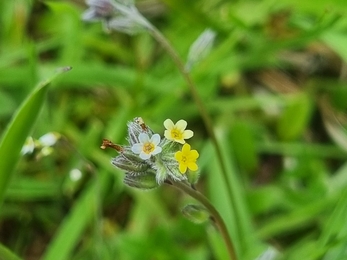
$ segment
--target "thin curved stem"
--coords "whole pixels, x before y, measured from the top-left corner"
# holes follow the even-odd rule
[[[218,161],[221,168],[222,176],[226,184],[226,190],[230,198],[234,197],[231,189],[231,185],[230,180],[227,173],[226,165],[223,159],[222,152],[213,129],[212,121],[203,102],[198,93],[197,88],[191,77],[189,73],[185,68],[184,63],[170,43],[155,26],[154,26],[134,8],[124,7],[121,3],[114,2],[113,4],[116,9],[122,12],[126,16],[130,17],[134,20],[140,25],[147,29],[148,31],[167,52],[170,56],[180,72],[187,83],[193,99],[196,104],[205,126],[215,148]],[[236,205],[233,202],[232,206],[235,213],[238,212]]]
[[[222,155],[222,153],[212,126],[212,121],[205,107],[203,102],[198,93],[197,88],[190,75],[186,70],[184,64],[181,59],[168,41],[155,27],[151,25],[148,28],[153,36],[163,47],[168,53],[171,57],[185,80],[186,81],[193,98],[197,106],[206,128],[215,148],[221,169],[223,173],[223,177],[228,184],[229,182],[227,176],[227,172],[225,164]],[[229,196],[232,197],[232,193],[229,185],[227,185],[227,188]]]
[[[214,146],[219,164],[221,168],[222,176],[226,184],[226,190],[230,198],[234,197],[231,189],[231,185],[230,180],[227,173],[226,165],[223,158],[221,149],[218,143],[215,133],[214,133],[212,121],[202,100],[198,93],[197,88],[190,75],[186,69],[184,64],[181,59],[177,53],[166,38],[162,35],[160,31],[155,28],[152,24],[147,23],[147,28],[152,35],[162,46],[168,53],[171,57],[180,72],[187,83],[188,86],[194,101],[196,104],[205,126]],[[235,204],[233,202],[232,206],[235,213],[239,212],[238,211]]]
[[[197,88],[189,73],[185,68],[184,62],[181,59],[175,50],[166,38],[145,18],[141,14],[137,13],[136,17],[140,20],[138,22],[144,26],[154,38],[158,41],[171,57],[187,84],[191,93],[193,99],[196,104],[205,126],[215,148],[217,156],[223,176],[222,176],[226,184],[226,190],[230,198],[234,198],[231,188],[230,180],[227,175],[226,165],[223,159],[222,152],[213,129],[212,121],[202,100],[199,95]],[[231,259],[235,260],[237,259],[234,247],[225,224],[218,212],[210,202],[201,193],[186,185],[180,182],[173,182],[172,185],[184,191],[188,194],[202,203],[210,212],[214,218],[226,244]],[[235,213],[237,212],[236,206],[233,202],[232,206]]]
[[[173,181],[165,184],[168,184],[186,193],[198,201],[203,205],[205,206],[208,211],[209,211],[215,222],[222,236],[225,243],[231,260],[237,260],[237,258],[234,246],[230,237],[226,226],[222,218],[219,213],[206,197],[200,193],[200,192],[181,182],[177,182]]]

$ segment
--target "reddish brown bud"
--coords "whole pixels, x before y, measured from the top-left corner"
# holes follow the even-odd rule
[[[123,152],[124,151],[123,147],[122,147],[119,145],[113,143],[109,140],[107,139],[103,139],[103,141],[100,147],[102,149],[106,149],[107,147],[112,148],[119,152]]]

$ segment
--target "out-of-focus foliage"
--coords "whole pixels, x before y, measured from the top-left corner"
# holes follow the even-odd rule
[[[192,67],[191,73],[211,117],[226,160],[234,198],[227,197],[216,156],[199,114],[184,80],[163,48],[146,33],[130,36],[116,32],[105,32],[101,23],[83,23],[81,15],[87,7],[82,0],[49,1],[17,0],[0,2],[0,133],[2,139],[13,117],[26,99],[35,93],[35,86],[59,67],[72,66],[72,70],[52,82],[46,97],[36,100],[37,109],[22,111],[25,115],[17,125],[19,139],[12,138],[13,145],[1,152],[0,165],[11,158],[11,165],[0,176],[8,176],[0,185],[6,192],[0,211],[0,254],[13,259],[61,259],[227,259],[223,242],[212,224],[194,225],[180,213],[184,204],[196,202],[165,185],[153,191],[143,192],[127,188],[122,184],[123,174],[110,164],[111,158],[116,156],[115,151],[99,149],[103,137],[121,144],[126,144],[126,122],[140,115],[152,129],[163,136],[163,121],[169,117],[174,121],[185,119],[195,134],[193,144],[201,153],[198,161],[201,177],[197,186],[219,210],[227,225],[241,259],[262,259],[276,251],[285,259],[346,259],[347,149],[347,2],[340,0],[299,1],[249,0],[236,1],[218,0],[206,1],[163,0],[135,1],[139,11],[165,35],[186,62],[191,44],[208,28],[217,33],[210,53]],[[37,146],[17,160],[15,154],[28,134],[36,141],[42,136],[50,132],[59,133],[60,139],[52,146]],[[33,131],[29,131],[37,116]],[[32,121],[27,118],[32,112]]]

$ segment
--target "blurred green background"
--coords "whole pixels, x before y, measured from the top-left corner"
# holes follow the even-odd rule
[[[46,259],[207,259],[227,259],[224,242],[211,224],[197,225],[185,219],[180,212],[181,207],[194,200],[166,186],[146,193],[123,186],[122,179],[125,174],[109,164],[116,151],[99,149],[103,137],[122,145],[126,143],[126,122],[140,115],[152,129],[163,135],[163,121],[169,117],[174,121],[185,119],[195,134],[190,144],[200,152],[199,165],[201,176],[198,187],[220,211],[232,236],[240,259],[347,259],[347,130],[347,22],[345,1],[253,0],[230,1],[226,0],[195,1],[173,0],[138,0],[136,5],[140,12],[165,35],[185,61],[192,42],[208,27],[217,33],[215,43],[209,55],[192,69],[192,76],[212,120],[227,163],[233,198],[228,197],[214,150],[186,84],[171,59],[159,44],[147,33],[131,36],[115,32],[105,32],[101,23],[84,23],[80,17],[87,7],[82,0],[51,1],[39,0],[1,0],[0,5],[0,131],[3,141],[0,151],[0,243],[0,259]],[[56,69],[72,65],[72,70],[53,79],[51,84],[35,86],[52,75]],[[18,155],[25,140],[30,135],[35,147],[33,151]],[[55,133],[58,142],[51,146],[39,138],[48,133]],[[5,132],[17,110],[17,118]],[[270,258],[276,251],[278,258]]]

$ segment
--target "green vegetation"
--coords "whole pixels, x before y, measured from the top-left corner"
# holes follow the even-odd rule
[[[144,23],[147,30],[127,22],[122,29],[132,35],[115,31],[105,22],[86,23],[81,18],[87,7],[83,0],[45,1],[12,0],[0,2],[0,259],[63,259],[119,259],[123,260],[149,259],[164,260],[229,259],[228,251],[223,240],[226,236],[208,222],[208,212],[192,198],[172,187],[188,189],[179,183],[161,186],[155,190],[143,191],[128,187],[123,183],[124,173],[110,163],[117,153],[114,149],[101,150],[102,139],[106,138],[117,144],[127,144],[127,122],[139,116],[156,132],[164,136],[163,121],[185,119],[195,135],[189,143],[201,154],[197,160],[200,176],[196,188],[209,199],[223,219],[239,260],[268,259],[347,260],[347,68],[347,2],[340,0],[301,1],[297,0],[187,1],[182,0],[136,1],[136,7],[146,20],[136,20]],[[216,34],[214,44],[201,51],[192,43],[208,28]],[[200,195],[192,189],[186,192],[199,200]]]

